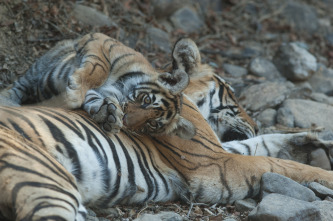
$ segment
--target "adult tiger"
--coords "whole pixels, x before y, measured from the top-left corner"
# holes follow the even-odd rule
[[[189,77],[184,71],[176,70],[172,73],[158,73],[141,54],[115,40],[101,33],[87,34],[79,39],[60,42],[32,65],[30,69],[9,88],[1,92],[2,100],[6,99],[10,102],[18,105],[46,101],[48,106],[64,106],[71,109],[82,107],[104,130],[116,133],[124,126],[129,130],[140,133],[159,134],[175,134],[183,138],[189,138],[195,135],[195,129],[191,123],[180,116],[182,96],[181,92],[185,89],[189,81]]]
[[[266,157],[246,156],[228,153],[222,149],[218,139],[207,122],[202,116],[195,105],[185,97],[183,107],[182,116],[193,123],[197,129],[196,135],[192,138],[187,140],[168,135],[162,136],[137,135],[122,131],[116,134],[106,134],[83,112],[70,112],[60,109],[41,107],[0,107],[0,124],[19,133],[31,142],[44,149],[73,174],[76,179],[79,191],[85,204],[91,206],[99,207],[123,204],[134,204],[152,201],[161,202],[179,199],[196,202],[209,203],[231,203],[238,199],[256,196],[259,192],[260,182],[262,174],[266,172],[275,172],[289,177],[298,182],[305,183],[315,181],[333,189],[333,172],[290,161]],[[14,163],[25,163],[20,157]],[[16,183],[18,179],[12,179],[11,182]]]
[[[254,137],[258,129],[255,123],[246,113],[243,108],[239,105],[231,87],[221,77],[217,76],[209,65],[201,63],[201,58],[199,50],[195,42],[188,38],[183,38],[176,43],[172,55],[172,66],[167,67],[170,71],[174,68],[186,71],[190,77],[190,82],[184,93],[195,102],[203,116],[208,122],[219,138],[224,149],[231,153],[247,155],[266,156],[288,159],[307,164],[320,167],[324,169],[331,169],[333,165],[333,141],[328,141],[322,140],[313,134],[309,133],[277,134],[272,134],[262,135]]]
[[[71,220],[84,221],[87,213],[81,201],[81,197],[77,189],[75,178],[45,150],[43,146],[39,146],[22,137],[19,133],[4,127],[0,125],[0,191],[1,195],[0,200],[0,220]]]

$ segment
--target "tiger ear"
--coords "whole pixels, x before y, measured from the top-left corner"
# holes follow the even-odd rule
[[[191,122],[184,118],[180,116],[178,120],[177,127],[170,133],[177,136],[183,139],[190,139],[196,135],[196,129],[192,122]]]
[[[173,65],[173,70],[178,69],[183,70],[190,75],[194,72],[201,63],[201,59],[200,52],[197,46],[194,41],[189,38],[182,38],[176,42],[172,53]]]
[[[163,73],[159,75],[158,80],[161,83],[172,93],[170,94],[176,95],[180,93],[188,86],[189,82],[189,77],[187,73],[185,71],[181,70],[176,70],[172,73]]]

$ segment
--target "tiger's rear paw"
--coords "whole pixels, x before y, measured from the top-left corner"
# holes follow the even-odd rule
[[[89,113],[93,119],[97,122],[104,131],[112,133],[118,133],[123,126],[122,120],[124,115],[124,114],[120,106],[116,100],[108,97],[103,100],[103,102],[100,107],[91,108]]]

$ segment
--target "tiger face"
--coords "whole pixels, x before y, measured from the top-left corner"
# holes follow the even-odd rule
[[[185,38],[180,40],[175,44],[172,55],[173,59],[172,68],[183,70],[189,74],[190,78],[190,83],[184,92],[198,107],[200,111],[213,129],[215,131],[221,142],[224,142],[234,140],[241,140],[253,137],[257,133],[258,129],[256,124],[239,104],[231,86],[220,77],[214,73],[213,68],[206,64],[202,64],[199,50],[196,44],[189,38]]]

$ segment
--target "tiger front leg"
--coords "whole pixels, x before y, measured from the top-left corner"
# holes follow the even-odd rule
[[[105,97],[93,90],[89,90],[86,95],[84,105],[83,103],[83,108],[102,129],[107,132],[114,133],[118,133],[123,126],[122,120],[124,115],[123,111],[119,102],[115,97]]]

